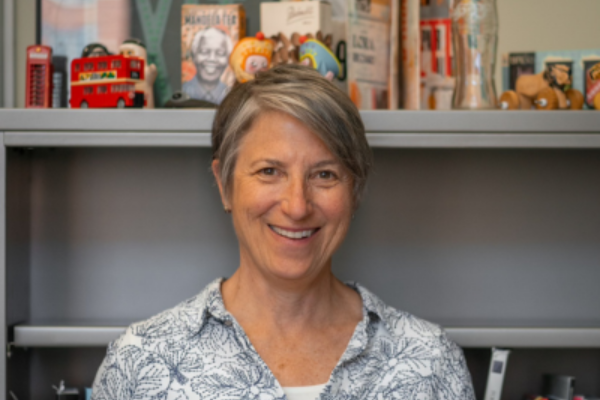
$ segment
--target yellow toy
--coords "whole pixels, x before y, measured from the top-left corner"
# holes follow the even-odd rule
[[[247,37],[240,40],[234,48],[231,54],[229,61],[238,82],[243,83],[253,79],[258,72],[268,70],[271,66],[273,53],[275,45],[271,39],[266,39],[262,33],[258,32],[256,37]]]

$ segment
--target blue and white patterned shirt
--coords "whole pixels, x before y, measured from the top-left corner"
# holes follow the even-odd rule
[[[253,399],[257,400],[286,399],[281,386],[254,348],[242,328],[225,308],[220,292],[221,278],[207,286],[200,294],[177,306],[145,321],[131,325],[123,335],[109,345],[107,354],[97,374],[93,388],[92,400],[141,400],[145,399],[176,400],[224,400]],[[470,376],[461,350],[440,327],[388,306],[360,285],[350,284],[363,298],[363,317],[319,398],[325,400],[371,399],[376,400],[475,400]]]

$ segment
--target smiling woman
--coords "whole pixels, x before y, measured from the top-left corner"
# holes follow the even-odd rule
[[[473,390],[462,352],[438,326],[391,308],[360,285],[341,283],[331,272],[331,258],[345,238],[362,195],[371,165],[371,154],[358,111],[346,95],[312,69],[298,66],[280,66],[232,89],[217,112],[213,126],[213,169],[225,210],[231,214],[240,249],[240,265],[231,278],[215,280],[197,296],[150,319],[130,326],[125,334],[111,344],[94,383],[93,399],[287,399],[291,400],[340,399],[474,400]]]

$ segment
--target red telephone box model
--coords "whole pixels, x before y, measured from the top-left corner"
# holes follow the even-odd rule
[[[135,90],[136,83],[144,81],[144,60],[139,58],[127,57],[120,55],[111,56],[93,57],[74,59],[71,64],[71,95],[70,104],[72,108],[105,108],[144,107],[144,92]]]
[[[27,57],[26,66],[27,70],[26,81],[26,99],[25,108],[48,108],[52,107],[52,51],[51,47],[40,45],[27,46]]]

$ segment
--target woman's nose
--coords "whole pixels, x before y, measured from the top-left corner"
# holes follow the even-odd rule
[[[288,183],[282,201],[282,211],[294,220],[301,220],[309,215],[312,209],[312,205],[309,196],[309,192],[305,180],[297,178],[299,179],[291,179]]]

